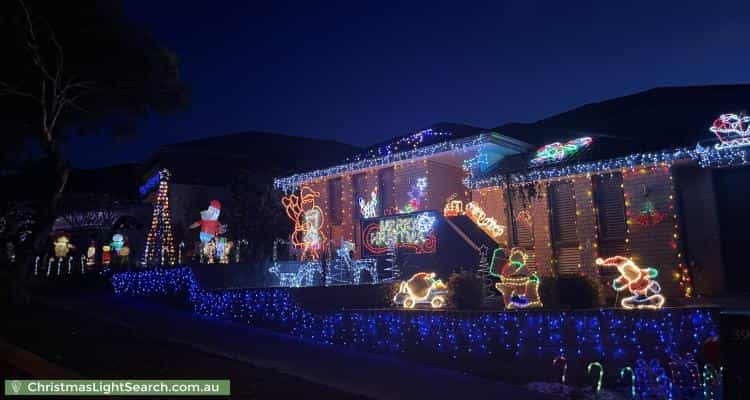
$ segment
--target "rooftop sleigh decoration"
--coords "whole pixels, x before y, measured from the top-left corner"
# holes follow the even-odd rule
[[[709,129],[716,135],[720,142],[715,145],[715,149],[723,149],[750,145],[750,116],[734,114],[721,114],[713,123]]]

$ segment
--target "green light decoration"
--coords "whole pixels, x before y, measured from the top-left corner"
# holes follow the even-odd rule
[[[545,145],[538,149],[534,157],[531,161],[531,165],[539,165],[547,163],[563,161],[577,154],[581,151],[589,146],[593,141],[591,137],[582,137],[563,143],[557,142]]]
[[[645,227],[652,227],[659,224],[665,219],[666,215],[655,208],[654,204],[650,200],[646,200],[643,204],[639,215],[636,219],[639,224]]]
[[[500,278],[500,274],[496,271],[495,266],[495,261],[498,256],[503,257],[504,257],[505,253],[504,249],[501,247],[499,247],[493,251],[492,257],[489,270],[489,274],[495,277]]]
[[[625,374],[628,373],[630,374],[630,387],[631,399],[635,399],[636,397],[636,376],[633,370],[630,366],[625,366],[627,367],[623,367],[620,371],[620,377],[624,382],[625,378]]]
[[[587,369],[587,374],[591,374],[592,367],[596,367],[600,370],[599,371],[597,382],[595,388],[595,392],[596,396],[598,396],[600,392],[602,387],[603,375],[603,367],[601,363],[597,362],[592,362],[588,364]]]

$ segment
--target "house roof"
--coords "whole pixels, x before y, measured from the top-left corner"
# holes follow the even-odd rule
[[[245,170],[264,177],[267,182],[272,176],[311,168],[343,159],[360,150],[358,147],[330,140],[324,140],[258,131],[243,132],[188,141],[163,146],[155,153],[147,164],[146,172],[143,177],[143,183],[163,167],[169,169],[172,174],[171,181],[175,183],[211,186],[223,186],[232,182],[237,171]]]
[[[300,184],[319,178],[338,175],[364,169],[384,166],[404,161],[417,159],[445,153],[464,153],[466,160],[481,151],[486,155],[490,164],[507,155],[526,151],[531,148],[530,144],[490,131],[485,131],[480,128],[460,124],[438,123],[427,129],[406,135],[397,137],[389,141],[374,146],[347,159],[345,163],[280,178],[274,179],[274,186],[285,191],[295,190]],[[449,131],[450,127],[457,127],[456,133]],[[438,128],[446,130],[437,131]]]

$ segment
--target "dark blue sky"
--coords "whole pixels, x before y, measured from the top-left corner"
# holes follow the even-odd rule
[[[261,130],[330,139],[361,145],[369,144],[441,121],[460,122],[488,128],[512,121],[533,121],[587,103],[661,86],[748,82],[750,62],[750,1],[607,2],[514,1],[462,8],[457,1],[404,6],[374,2],[367,6],[352,1],[313,7],[271,1],[258,6],[242,1],[218,1],[200,2],[135,0],[126,2],[126,11],[137,23],[145,25],[159,41],[180,55],[182,77],[192,88],[193,104],[189,110],[166,117],[154,117],[140,124],[138,137],[118,144],[105,137],[77,138],[66,147],[76,166],[89,167],[143,160],[161,144],[247,130]]]

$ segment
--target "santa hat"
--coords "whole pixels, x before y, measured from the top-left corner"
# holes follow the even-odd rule
[[[209,208],[214,208],[218,210],[222,209],[221,208],[221,203],[217,200],[212,200],[211,202],[210,200]]]
[[[613,256],[615,257],[610,257],[605,259],[599,258],[596,259],[595,262],[597,265],[612,266],[618,266],[626,263],[631,260],[627,258],[622,256]]]

